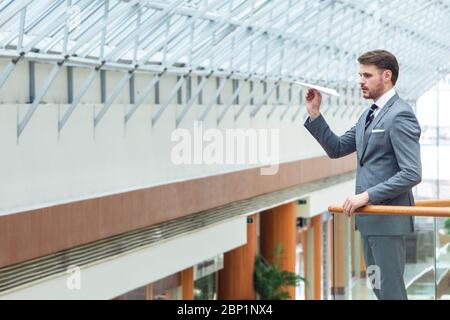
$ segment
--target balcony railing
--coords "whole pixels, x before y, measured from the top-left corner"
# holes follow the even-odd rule
[[[415,206],[393,206],[371,205],[358,209],[356,214],[373,215],[383,215],[414,216],[415,232],[405,236],[406,260],[404,278],[407,291],[408,299],[450,299],[450,230],[448,230],[450,223],[450,200],[434,200],[430,201],[417,201]],[[367,270],[363,256],[360,233],[355,230],[355,221],[354,217],[349,218],[343,214],[343,208],[339,206],[329,206],[328,211],[334,215],[333,242],[332,251],[332,292],[334,299],[355,299],[359,300],[372,299],[377,299],[367,278],[371,278],[370,271],[374,269]]]

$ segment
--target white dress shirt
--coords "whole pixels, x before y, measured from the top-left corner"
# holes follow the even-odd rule
[[[381,110],[387,103],[396,93],[396,91],[394,87],[388,91],[381,96],[378,100],[374,101],[374,105],[375,103],[378,107],[374,112],[374,118],[376,118],[376,117]]]

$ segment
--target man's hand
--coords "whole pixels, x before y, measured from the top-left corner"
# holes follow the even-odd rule
[[[309,89],[307,93],[305,98],[306,100],[306,108],[311,120],[313,120],[318,117],[319,117],[320,113],[320,109],[321,101],[322,97],[320,92],[318,90],[314,89]]]
[[[369,195],[367,191],[366,192],[353,196],[347,198],[343,205],[343,210],[345,214],[349,217],[350,217],[354,214],[357,209],[368,204],[369,200]]]

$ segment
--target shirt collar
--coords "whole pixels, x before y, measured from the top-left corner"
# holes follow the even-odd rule
[[[378,100],[374,101],[374,102],[378,107],[380,111],[387,103],[396,93],[396,91],[394,87],[388,91],[381,96]]]

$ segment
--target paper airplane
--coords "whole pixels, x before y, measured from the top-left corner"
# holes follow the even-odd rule
[[[334,89],[324,87],[316,85],[305,83],[297,81],[294,81],[294,83],[308,88],[315,89],[325,94],[339,97],[340,96],[338,92]]]

